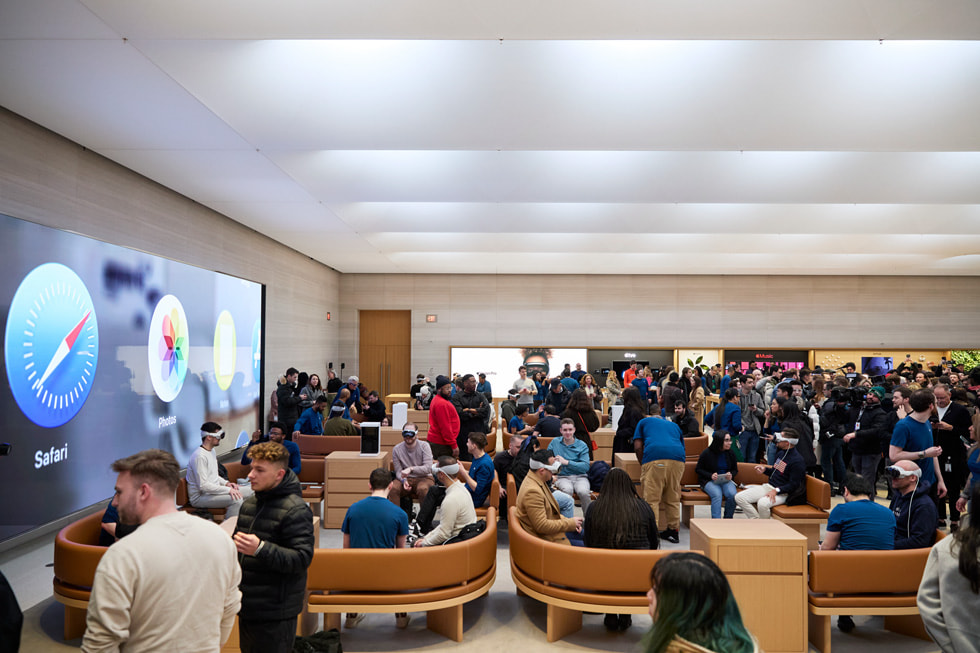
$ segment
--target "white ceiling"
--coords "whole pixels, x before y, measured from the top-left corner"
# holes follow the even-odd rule
[[[0,0],[0,104],[342,272],[770,273],[780,269],[811,274],[980,275],[980,3],[975,0],[592,0],[277,0]]]

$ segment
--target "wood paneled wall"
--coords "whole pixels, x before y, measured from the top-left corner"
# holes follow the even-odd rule
[[[758,348],[903,350],[908,351],[980,347],[980,280],[974,277],[859,277],[774,275],[737,277],[700,276],[578,275],[452,275],[400,274],[343,274],[341,280],[341,322],[340,345],[349,369],[357,370],[357,309],[412,309],[412,375],[422,371],[431,377],[448,371],[450,346],[545,346],[655,348]],[[426,323],[425,314],[437,314],[438,322]]]

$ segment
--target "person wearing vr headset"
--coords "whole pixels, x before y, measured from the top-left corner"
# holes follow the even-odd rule
[[[540,449],[532,454],[530,462],[530,470],[520,487],[516,501],[515,514],[522,527],[536,537],[560,544],[571,545],[566,533],[570,531],[582,532],[583,517],[565,517],[561,515],[559,505],[550,488],[550,483],[560,467],[552,452]]]
[[[924,475],[920,467],[914,462],[907,460],[900,460],[884,469],[891,478],[891,484],[894,491],[890,508],[895,516],[896,524],[894,549],[928,548],[934,544],[938,512],[934,500],[929,496],[930,490],[929,484],[922,480]]]
[[[782,432],[774,433],[774,439],[777,448],[775,461],[772,467],[755,465],[756,472],[769,475],[769,482],[761,485],[752,485],[735,495],[736,505],[741,508],[746,517],[752,519],[769,519],[772,507],[785,504],[794,505],[805,502],[805,473],[806,465],[801,455],[795,448],[799,440],[798,434],[793,428],[784,428]]]
[[[423,537],[415,541],[414,547],[419,547],[440,545],[457,536],[464,527],[478,521],[473,502],[465,484],[456,479],[462,468],[457,459],[451,456],[440,456],[436,464],[431,465],[431,475],[445,488],[445,495],[441,503],[441,520],[438,526]]]
[[[434,483],[431,471],[433,456],[428,442],[420,441],[417,436],[417,425],[412,422],[406,422],[402,428],[403,441],[395,446],[392,451],[392,459],[398,485],[393,485],[388,499],[402,507],[411,520],[413,498],[422,503]]]
[[[245,498],[252,496],[252,488],[222,479],[218,472],[218,462],[214,449],[224,437],[224,431],[220,425],[214,422],[206,422],[201,427],[202,444],[192,455],[187,466],[186,478],[189,499],[192,506],[196,508],[226,508],[225,519],[237,516]]]

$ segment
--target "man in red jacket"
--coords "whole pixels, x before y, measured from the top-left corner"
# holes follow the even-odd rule
[[[460,418],[451,400],[453,387],[449,379],[445,376],[439,375],[436,380],[436,394],[430,405],[429,412],[429,426],[427,438],[434,460],[447,454],[458,458],[459,452],[457,441],[460,427]]]

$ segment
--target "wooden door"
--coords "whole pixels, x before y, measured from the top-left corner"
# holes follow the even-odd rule
[[[377,390],[383,399],[389,393],[407,393],[411,385],[411,311],[360,310],[359,315],[359,376],[369,389]]]

